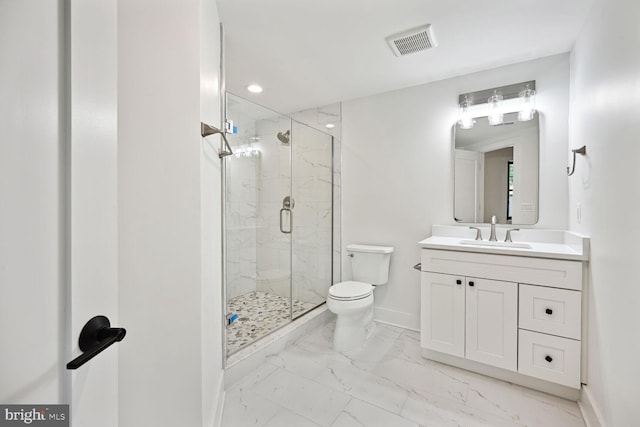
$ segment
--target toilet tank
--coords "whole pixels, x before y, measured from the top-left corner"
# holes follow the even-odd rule
[[[388,277],[391,253],[393,252],[393,247],[387,246],[380,246],[354,244],[345,246],[351,260],[353,276],[353,280],[372,284],[373,285],[385,285],[388,281]]]

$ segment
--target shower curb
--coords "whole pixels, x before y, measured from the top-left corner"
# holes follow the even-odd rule
[[[325,303],[300,317],[289,324],[275,331],[245,348],[231,355],[227,360],[224,376],[224,384],[225,390],[234,385],[252,371],[262,364],[266,362],[266,358],[270,355],[279,353],[283,350],[291,343],[303,336],[309,331],[327,323],[332,319],[332,314],[328,309]]]

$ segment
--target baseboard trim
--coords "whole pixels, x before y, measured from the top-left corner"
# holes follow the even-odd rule
[[[385,308],[381,307],[374,307],[374,321],[381,323],[416,331],[417,328],[410,326],[418,323],[414,315],[407,313]]]
[[[203,425],[210,427],[214,427],[221,426],[222,418],[223,414],[225,397],[224,380],[224,371],[221,372],[217,386],[215,386],[215,396],[211,396],[214,403],[211,407],[212,414],[205,414],[205,418],[203,421]]]
[[[410,328],[404,325],[402,325],[395,323],[390,322],[377,319],[374,319],[375,322],[378,323],[387,325],[404,329],[416,332],[420,332],[419,329]]]
[[[602,414],[588,386],[587,385],[583,385],[578,403],[579,408],[585,423],[586,427],[607,427],[603,420]]]
[[[223,415],[225,398],[226,398],[226,393],[223,388],[221,391],[219,395],[218,402],[218,406],[216,410],[215,423],[216,421],[215,426],[221,426],[222,424]]]

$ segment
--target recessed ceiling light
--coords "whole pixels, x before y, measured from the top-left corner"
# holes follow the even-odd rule
[[[335,127],[335,124],[331,123],[329,123],[325,125],[326,128],[331,129]]]
[[[247,90],[253,93],[261,93],[263,90],[264,89],[260,86],[256,84],[252,84],[247,87]]]

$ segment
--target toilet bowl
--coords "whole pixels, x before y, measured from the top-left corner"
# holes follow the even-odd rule
[[[361,347],[372,332],[373,318],[373,305],[374,301],[372,285],[364,282],[348,281],[338,283],[330,288],[327,303],[329,310],[337,315],[336,324],[334,334],[334,350],[342,352],[352,350]]]
[[[375,286],[387,284],[390,256],[394,249],[388,246],[348,245],[347,250],[352,261],[353,273],[353,280],[338,283],[330,287],[327,299],[327,307],[337,316],[334,334],[334,350],[341,352],[351,351],[362,347],[367,339],[372,335],[374,328],[373,316],[374,296]]]

